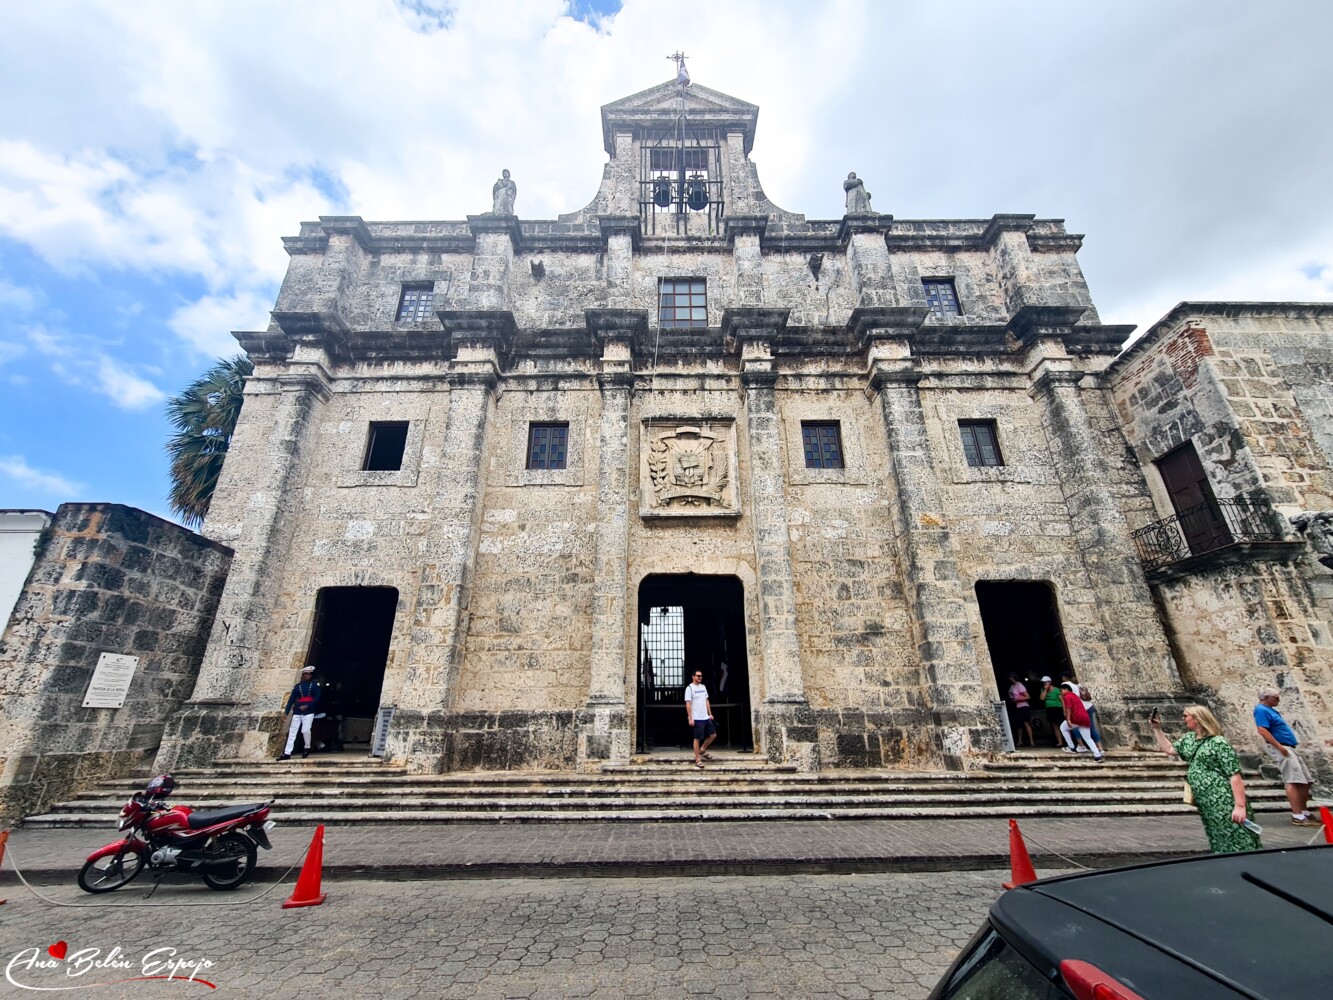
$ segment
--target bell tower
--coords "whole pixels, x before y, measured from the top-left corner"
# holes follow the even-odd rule
[[[755,212],[755,184],[747,157],[753,145],[758,107],[690,82],[683,52],[667,57],[677,63],[676,79],[602,107],[604,145],[612,161],[607,177],[616,187],[611,197],[623,213],[640,217],[643,235],[718,235],[728,214]]]

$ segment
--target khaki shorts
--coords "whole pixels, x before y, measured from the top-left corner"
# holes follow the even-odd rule
[[[1288,754],[1284,756],[1270,744],[1265,743],[1264,748],[1268,756],[1279,769],[1282,782],[1286,784],[1313,784],[1309,773],[1299,756],[1296,748],[1287,747]]]

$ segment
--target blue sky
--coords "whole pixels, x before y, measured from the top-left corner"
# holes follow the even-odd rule
[[[1326,3],[1154,2],[786,2],[782,0],[673,1],[668,19],[659,0],[459,0],[312,0],[173,3],[51,0],[40,5],[5,5],[0,24],[0,364],[0,507],[54,508],[67,500],[119,501],[166,515],[165,398],[234,346],[230,330],[263,328],[286,263],[279,239],[320,214],[359,214],[369,219],[456,218],[488,208],[490,186],[502,166],[514,171],[522,218],[550,218],[588,203],[602,172],[599,105],[671,78],[670,52],[685,49],[694,81],[761,105],[755,156],[767,192],[781,207],[820,219],[841,215],[841,178],[851,169],[867,179],[877,209],[905,218],[985,217],[997,212],[1038,212],[1088,236],[1080,258],[1104,321],[1149,325],[1180,299],[1333,299],[1333,132],[1327,121],[1333,69],[1323,50],[1333,33],[1333,6]]]

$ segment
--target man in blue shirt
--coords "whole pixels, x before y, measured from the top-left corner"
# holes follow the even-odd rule
[[[1285,786],[1287,796],[1292,812],[1292,824],[1299,826],[1320,826],[1320,822],[1309,814],[1308,809],[1312,780],[1308,771],[1297,753],[1298,739],[1277,709],[1280,699],[1279,691],[1271,686],[1258,690],[1258,703],[1253,711],[1257,731],[1264,742],[1265,752],[1278,768]]]

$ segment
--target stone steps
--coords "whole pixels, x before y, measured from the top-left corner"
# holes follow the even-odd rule
[[[689,752],[658,755],[648,761],[607,767],[595,773],[518,772],[417,775],[372,759],[331,756],[292,761],[222,761],[215,768],[177,770],[179,800],[201,810],[275,798],[274,818],[293,825],[404,822],[416,823],[844,819],[1131,815],[1173,815],[1193,812],[1180,801],[1183,766],[1156,755],[1118,754],[1103,764],[1064,755],[995,760],[969,772],[833,771],[811,774],[751,757],[723,753],[702,772],[692,767]],[[112,825],[125,799],[144,784],[141,777],[103,782],[90,791],[25,822],[32,828],[62,828]],[[1250,781],[1255,808],[1276,811],[1286,805],[1280,785]]]

